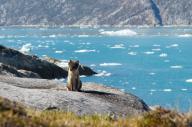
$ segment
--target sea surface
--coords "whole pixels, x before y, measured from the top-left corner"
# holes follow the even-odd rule
[[[191,111],[192,107],[192,27],[188,26],[179,27],[175,26],[173,27],[158,27],[154,28],[148,27],[113,28],[89,27],[56,27],[52,28],[46,27],[0,27],[0,44],[17,49],[25,53],[34,54],[42,58],[46,56],[52,57],[64,61],[71,59],[75,59],[80,60],[80,63],[87,65],[100,74],[89,77],[82,76],[81,78],[83,82],[94,82],[117,88],[123,91],[132,93],[141,98],[149,105],[160,105],[169,108],[179,110],[184,112]]]

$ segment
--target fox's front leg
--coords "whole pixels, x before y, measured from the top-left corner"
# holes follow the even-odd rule
[[[68,84],[67,85],[67,89],[68,91],[72,91],[72,85]]]

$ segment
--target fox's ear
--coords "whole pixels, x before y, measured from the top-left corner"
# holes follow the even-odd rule
[[[75,62],[79,64],[79,60],[78,60]]]
[[[72,63],[72,60],[69,60],[68,64],[69,62],[69,64]]]

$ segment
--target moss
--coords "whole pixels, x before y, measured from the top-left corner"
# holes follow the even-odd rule
[[[122,118],[116,119],[116,120],[109,116],[94,115],[90,116],[87,115],[83,116],[78,116],[74,114],[69,112],[55,111],[37,111],[33,109],[29,109],[17,103],[9,101],[10,100],[0,98],[0,127],[188,127],[191,125],[192,121],[192,115],[188,114],[183,114],[161,108],[159,108],[154,111],[149,112],[144,114],[145,115],[139,116],[126,118]]]

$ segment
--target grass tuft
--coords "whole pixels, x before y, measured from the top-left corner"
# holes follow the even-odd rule
[[[92,115],[78,116],[73,113],[69,112],[55,111],[39,111],[32,109],[25,108],[24,106],[15,102],[10,101],[6,99],[0,98],[0,127],[191,127],[192,125],[192,115],[189,114],[191,113],[185,114],[179,113],[175,111],[167,110],[162,108],[158,108],[155,110],[144,114],[140,116],[139,116],[124,118],[113,119],[112,117],[108,115],[104,116],[98,115]]]

